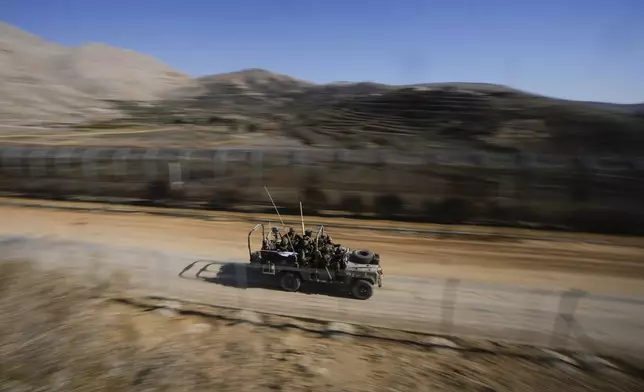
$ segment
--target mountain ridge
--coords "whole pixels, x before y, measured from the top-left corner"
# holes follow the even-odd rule
[[[345,148],[389,148],[412,151],[438,145],[508,150],[524,149],[536,151],[581,154],[588,152],[620,153],[644,148],[644,103],[626,104],[576,101],[550,97],[498,84],[467,82],[425,83],[394,85],[365,81],[352,82],[316,83],[260,68],[251,68],[193,78],[148,55],[99,43],[69,47],[50,42],[3,22],[0,26],[0,118],[5,123],[91,123],[116,121],[145,124],[189,124],[234,132],[258,132],[297,141],[310,146],[335,146]]]
[[[62,121],[77,121],[90,120],[95,115],[117,116],[122,115],[105,100],[154,101],[168,99],[182,99],[214,94],[238,93],[280,99],[285,96],[301,93],[308,89],[311,94],[336,94],[341,97],[382,93],[395,89],[414,88],[418,89],[453,88],[478,92],[514,92],[521,91],[508,86],[489,83],[448,82],[395,85],[365,81],[348,81],[325,83],[317,83],[261,68],[250,68],[201,76],[196,78],[174,69],[151,56],[97,42],[89,42],[79,46],[69,47],[48,41],[34,34],[4,22],[0,22],[0,98],[4,106],[0,114],[5,120],[18,120],[35,119],[50,120],[59,116]],[[644,112],[644,103],[621,104],[606,102],[587,102],[595,107],[612,108],[630,112]],[[528,94],[538,94],[531,92],[522,92]]]

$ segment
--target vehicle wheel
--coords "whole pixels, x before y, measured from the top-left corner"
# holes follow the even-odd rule
[[[368,299],[372,296],[373,292],[373,287],[371,283],[367,281],[363,280],[356,280],[353,285],[351,291],[352,295],[357,299],[364,300]]]
[[[298,291],[301,286],[301,277],[291,273],[287,273],[281,276],[280,284],[281,288],[285,291],[292,292]]]
[[[371,263],[374,257],[374,253],[368,250],[357,250],[353,252],[352,253],[350,257],[350,261],[360,264],[367,264]]]

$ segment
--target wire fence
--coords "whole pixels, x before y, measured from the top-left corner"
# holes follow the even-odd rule
[[[641,200],[644,196],[644,158],[607,156],[579,157],[439,149],[425,154],[400,154],[389,151],[359,151],[324,149],[217,149],[61,148],[13,148],[0,148],[0,190],[55,198],[84,197],[139,200],[212,208],[266,208],[268,204],[263,191],[265,184],[273,191],[281,207],[296,207],[302,200],[309,212],[343,211],[344,215],[419,220],[441,223],[526,224],[584,230],[635,233],[641,229],[644,216]]]

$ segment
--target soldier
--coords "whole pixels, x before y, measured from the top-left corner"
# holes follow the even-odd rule
[[[278,227],[272,227],[271,231],[272,237],[273,238],[269,238],[269,245],[270,249],[274,250],[277,249],[277,244],[279,239],[280,241],[279,231]]]
[[[339,269],[345,269],[346,267],[346,263],[343,256],[344,254],[347,250],[345,247],[341,246],[336,246],[335,249],[335,258],[337,261],[337,265]]]
[[[310,258],[310,251],[311,247],[310,240],[308,237],[304,236],[298,243],[297,251],[298,253],[298,258],[301,262],[302,265],[307,265]]]
[[[324,268],[328,266],[328,260],[325,256],[321,251],[322,250],[314,250],[312,255],[315,267],[316,268]]]
[[[305,230],[304,235],[300,241],[298,241],[298,245],[296,250],[299,255],[299,260],[301,260],[303,264],[307,264],[311,259],[314,248],[312,241],[312,230]]]
[[[287,234],[282,237],[282,242],[285,243],[286,247],[290,250],[295,250],[298,245],[299,241],[301,238],[300,236],[296,234],[294,228],[290,227],[287,233]]]
[[[276,250],[283,252],[289,250],[289,246],[287,240],[279,239],[276,242]]]
[[[328,266],[332,265],[334,260],[333,253],[333,246],[327,243],[320,248],[325,265]]]
[[[326,237],[324,234],[320,234],[316,240],[316,245],[321,248],[326,242]]]
[[[301,242],[304,244],[305,242],[307,246],[313,245],[312,231],[310,230],[305,230],[304,234],[302,238],[302,239],[307,241],[303,242],[305,241]]]
[[[329,255],[333,254],[333,249],[334,251],[333,245],[328,242],[322,245],[321,245],[320,249],[324,256],[325,255]]]
[[[299,240],[303,237],[296,233],[295,229],[291,227],[289,230],[289,237],[293,239],[296,244]]]

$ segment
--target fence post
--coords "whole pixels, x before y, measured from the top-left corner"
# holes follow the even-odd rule
[[[576,289],[572,289],[561,293],[558,311],[556,316],[553,334],[551,338],[550,346],[553,348],[564,348],[569,339],[569,335],[573,326],[574,320],[574,314],[577,308],[580,298],[586,295],[586,292]]]
[[[30,177],[38,177],[46,175],[47,169],[47,161],[46,159],[50,150],[49,148],[41,149],[40,148],[31,152],[28,156],[28,163],[30,167]]]
[[[188,181],[190,181],[191,169],[191,161],[194,150],[183,150],[178,161],[181,168],[181,173],[184,178]]]
[[[99,153],[102,150],[98,149],[89,149],[83,153],[82,158],[82,164],[84,177],[90,179],[96,179],[98,172],[96,168],[96,161]]]
[[[7,174],[17,177],[22,177],[22,164],[23,148],[7,148],[3,153],[2,163],[3,169]]]
[[[127,161],[130,151],[129,147],[124,149],[119,150],[113,155],[113,159],[114,171],[115,176],[124,180],[127,178]]]
[[[215,177],[223,177],[226,175],[227,167],[227,150],[223,149],[215,152],[214,173]]]
[[[143,156],[143,161],[145,176],[148,181],[155,181],[158,176],[157,158],[158,154],[158,149],[152,148],[154,149],[147,149]],[[149,162],[152,161],[152,163]]]
[[[458,287],[460,283],[460,280],[451,278],[447,280],[444,286],[442,302],[442,307],[441,332],[446,335],[450,335],[453,331],[457,296]]]
[[[252,153],[252,169],[254,173],[255,178],[259,180],[263,179],[263,151],[261,150],[257,150]]]
[[[182,188],[184,184],[182,180],[182,167],[180,162],[168,162],[169,183],[172,190],[177,190]]]
[[[56,173],[55,172],[56,177],[64,177],[71,176],[70,172],[72,168],[72,156],[74,152],[74,148],[63,148],[56,153],[54,158],[55,162],[54,165]]]

